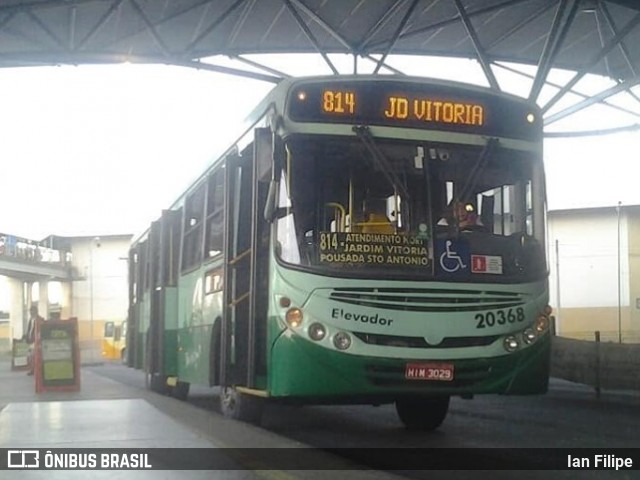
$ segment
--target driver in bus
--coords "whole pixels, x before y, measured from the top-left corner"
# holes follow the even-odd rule
[[[439,223],[437,224],[442,225],[456,226],[462,230],[476,226],[483,226],[475,210],[474,206],[470,203],[466,203],[456,199],[450,205],[447,209],[447,211]]]
[[[455,201],[453,207],[454,215],[458,225],[461,229],[472,226],[480,226],[480,221],[478,217],[472,204],[470,203],[464,203],[460,201]]]

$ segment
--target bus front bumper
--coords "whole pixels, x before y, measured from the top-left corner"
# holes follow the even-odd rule
[[[460,359],[439,360],[434,363],[445,363],[453,366],[453,380],[443,381],[406,379],[407,363],[432,363],[426,351],[424,360],[370,357],[353,355],[324,348],[297,336],[281,336],[275,343],[270,361],[269,393],[272,398],[300,398],[301,402],[318,403],[351,403],[353,399],[360,398],[362,403],[391,401],[399,396],[412,395],[450,395],[497,394],[520,395],[546,393],[548,385],[551,336],[547,333],[533,345],[514,353],[490,358]]]

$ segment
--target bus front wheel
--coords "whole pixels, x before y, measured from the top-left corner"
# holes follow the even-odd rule
[[[170,389],[171,396],[179,400],[183,401],[187,400],[190,388],[190,383],[181,381],[177,381],[176,385]]]
[[[220,406],[222,414],[226,417],[250,423],[258,424],[261,419],[264,406],[264,399],[246,394],[238,391],[233,387],[221,387],[220,396]]]
[[[168,388],[166,384],[166,377],[160,376],[161,375],[145,372],[145,386],[147,389],[160,394],[166,394],[169,392]]]
[[[438,396],[434,397],[408,397],[398,398],[395,403],[397,412],[400,419],[407,429],[414,430],[430,431],[439,427],[445,419],[448,411],[450,398],[447,396]]]
[[[166,394],[169,392],[168,387],[166,383],[166,376],[160,375],[156,373],[151,373],[151,356],[150,343],[148,340],[147,344],[145,366],[145,386],[147,389],[160,394]]]

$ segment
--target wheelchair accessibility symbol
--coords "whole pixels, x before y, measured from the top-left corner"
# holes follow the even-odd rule
[[[454,273],[460,270],[466,269],[467,265],[463,261],[461,253],[459,251],[452,248],[452,240],[446,240],[444,244],[444,252],[439,256],[440,267],[446,272],[450,273]]]

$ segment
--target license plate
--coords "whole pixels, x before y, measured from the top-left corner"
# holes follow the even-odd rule
[[[409,380],[443,381],[452,381],[454,378],[454,364],[438,363],[407,363],[405,370],[405,378]]]

